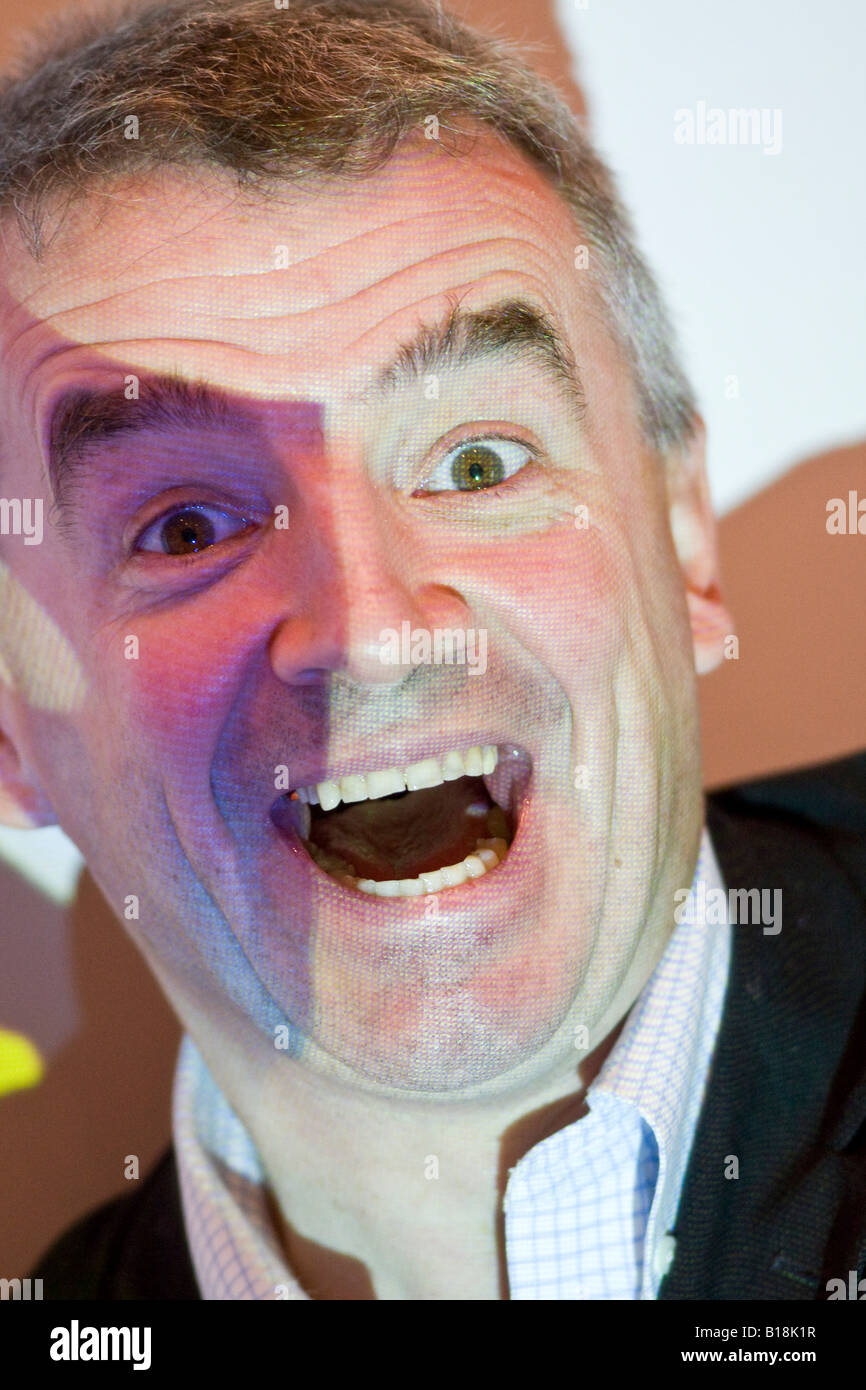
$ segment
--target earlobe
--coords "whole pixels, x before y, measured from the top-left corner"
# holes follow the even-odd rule
[[[705,674],[717,668],[726,657],[728,642],[735,634],[732,618],[723,603],[717,586],[713,584],[703,594],[687,586],[686,599],[692,631],[696,671],[699,676]]]

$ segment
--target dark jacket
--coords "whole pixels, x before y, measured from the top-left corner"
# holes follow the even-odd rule
[[[707,797],[707,823],[727,888],[782,889],[782,930],[765,935],[760,925],[734,925],[731,973],[709,1081],[688,1165],[675,1227],[676,1253],[658,1296],[663,1299],[826,1300],[828,1280],[866,1274],[866,753],[834,763],[741,786]],[[87,1215],[51,1248],[32,1275],[43,1279],[45,1299],[131,1300],[200,1298],[184,1228],[173,1149],[169,1149],[142,1186]]]

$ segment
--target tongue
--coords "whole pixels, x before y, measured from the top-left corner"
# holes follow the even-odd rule
[[[313,809],[309,840],[320,848],[347,861],[357,876],[379,880],[409,878],[458,862],[475,850],[477,840],[489,834],[486,812],[495,808],[481,779],[464,777],[437,787],[338,807],[328,814]]]

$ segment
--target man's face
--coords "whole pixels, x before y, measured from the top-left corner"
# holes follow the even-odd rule
[[[72,389],[109,393],[121,416],[130,395],[168,374],[223,390],[230,403],[207,423],[181,405],[142,431],[121,430],[74,456],[41,546],[5,538],[7,616],[0,652],[8,669],[0,721],[42,803],[67,831],[184,1018],[282,1065],[303,1065],[352,1085],[396,1092],[495,1094],[574,1067],[648,976],[672,928],[673,891],[690,885],[702,821],[693,650],[661,464],[640,439],[630,376],[603,324],[575,249],[583,240],[564,204],[518,156],[487,135],[467,161],[422,140],[364,182],[294,191],[280,202],[240,202],[227,183],[170,176],[114,188],[109,211],[83,203],[39,265],[6,232],[0,382],[6,496],[45,496],[51,414]],[[400,348],[456,310],[476,315],[513,300],[548,319],[578,367],[584,406],[546,349],[532,343],[419,359],[382,377]],[[283,792],[421,763],[439,788],[309,812]],[[495,800],[513,842],[503,862],[462,883],[419,893],[408,880],[464,858],[502,827]],[[362,890],[313,861],[287,819],[366,880],[400,879],[394,897]],[[469,633],[466,662],[434,661],[436,631]],[[495,745],[498,769],[481,784],[477,765],[447,755]],[[273,1042],[278,1024],[289,1024],[291,1058]]]

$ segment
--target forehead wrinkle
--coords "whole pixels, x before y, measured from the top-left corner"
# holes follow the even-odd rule
[[[316,268],[326,257],[329,265],[348,256],[363,266],[370,263],[361,253],[371,240],[385,252],[395,243],[417,247],[417,240],[405,232],[430,226],[432,237],[426,259],[441,263],[443,241],[448,246],[447,226],[454,224],[455,244],[447,250],[465,255],[503,239],[521,242],[533,255],[554,249],[546,225],[552,220],[560,232],[576,226],[572,210],[551,187],[508,147],[495,140],[478,172],[493,177],[492,186],[473,178],[467,190],[465,179],[465,162],[454,168],[446,161],[441,173],[460,175],[454,188],[451,177],[430,181],[425,157],[423,187],[419,186],[410,161],[408,170],[402,168],[403,161],[395,159],[384,170],[347,188],[342,186],[330,191],[339,194],[334,209],[339,214],[356,204],[359,208],[348,231],[334,242],[309,248],[310,240],[332,235],[328,218],[320,218],[329,205],[329,186],[299,195],[296,189],[287,189],[287,200],[240,199],[237,190],[217,184],[210,191],[197,180],[193,192],[212,205],[202,208],[186,196],[178,212],[177,199],[154,198],[148,193],[152,185],[158,194],[161,184],[143,183],[149,197],[130,201],[118,196],[115,211],[122,220],[139,215],[140,234],[133,228],[120,229],[100,215],[95,231],[99,237],[111,236],[110,264],[100,269],[111,274],[112,293],[88,304],[110,303],[119,295],[140,289],[149,293],[167,280],[165,273],[154,280],[152,272],[135,284],[116,289],[124,274],[117,257],[118,246],[130,246],[129,268],[140,266],[143,259],[188,248],[192,240],[197,245],[188,252],[199,258],[195,267],[180,266],[174,285],[218,283],[222,301],[234,283],[242,294],[252,279],[262,284],[268,295],[268,318],[297,309],[297,275]],[[240,270],[215,265],[205,276],[199,272],[202,240],[206,254],[211,249],[201,232],[218,231],[220,219],[242,213],[246,231],[261,232],[262,245],[269,251],[273,240],[284,240],[284,227],[280,225],[287,211],[300,215],[299,242],[308,242],[303,254],[288,267],[274,267],[270,261],[264,266],[254,249],[251,262]],[[467,214],[478,214],[484,221],[504,215],[504,221],[494,236],[478,237],[468,243],[463,239]],[[383,209],[387,218],[391,200],[375,195],[373,185],[390,186],[412,200],[404,215],[380,221]],[[34,267],[25,260],[25,303],[41,296],[47,266]],[[319,307],[344,301],[342,294],[323,299],[321,282],[310,288]],[[87,311],[88,302],[76,303],[77,294],[68,305],[51,313],[50,322],[56,322],[59,313]],[[74,271],[63,277],[67,288],[81,288],[86,275]],[[400,266],[395,273],[423,272],[424,260]],[[292,295],[293,305],[279,305],[281,280]],[[61,267],[70,265],[68,251],[75,261],[75,243],[62,248]],[[523,187],[526,195],[517,203],[512,196],[515,182]],[[240,241],[228,238],[232,257],[240,250]],[[26,287],[27,267],[38,283]],[[251,238],[246,235],[240,240],[249,247]],[[180,181],[180,192],[187,189],[186,180]],[[219,254],[219,240],[215,239],[212,245]],[[364,225],[369,218],[375,218],[375,225]],[[142,187],[140,180],[132,180],[135,188]],[[87,203],[79,214],[87,217]],[[133,337],[150,335],[133,332]],[[162,226],[170,216],[169,227]]]
[[[559,278],[550,263],[554,247],[540,245],[538,239],[506,233],[504,227],[495,234],[468,242],[460,240],[443,252],[440,238],[422,258],[389,265],[385,274],[367,271],[346,293],[346,277],[336,273],[333,259],[343,248],[340,242],[288,267],[235,271],[215,266],[205,275],[166,274],[117,290],[118,273],[113,262],[111,292],[100,297],[81,296],[81,276],[70,277],[79,292],[69,303],[51,309],[41,323],[30,323],[11,338],[5,334],[4,356],[25,354],[32,332],[61,331],[68,325],[68,338],[77,339],[80,346],[109,346],[101,323],[116,305],[126,319],[121,337],[129,341],[159,337],[217,342],[213,332],[221,323],[230,333],[231,345],[262,355],[283,351],[276,334],[282,336],[290,320],[292,328],[303,326],[306,314],[334,319],[319,325],[319,341],[333,345],[341,319],[362,317],[369,299],[375,297],[383,320],[405,307],[400,301],[407,275],[422,282],[413,287],[418,301],[441,293],[441,278],[451,264],[463,262],[462,286],[479,283],[509,269],[543,291]],[[328,255],[331,285],[316,276],[314,284],[304,284],[304,266],[313,266]],[[218,289],[218,296],[207,295],[205,304],[184,304],[181,290],[186,286]],[[381,247],[383,230],[380,226],[346,238],[347,248],[373,236],[385,256],[390,246]],[[266,343],[261,341],[262,326],[266,324]],[[524,213],[520,220],[535,222]]]
[[[119,271],[112,267],[113,285],[103,293],[56,305],[24,328],[14,341],[20,346],[32,332],[47,328],[63,334],[64,328],[85,327],[95,313],[108,323],[114,309],[128,316],[152,315],[160,297],[170,297],[173,317],[169,336],[177,336],[178,314],[183,323],[203,322],[254,327],[331,311],[350,312],[369,295],[393,296],[407,276],[425,278],[447,274],[450,263],[480,258],[490,261],[484,270],[477,269],[473,278],[509,270],[547,280],[549,272],[536,265],[551,258],[536,240],[500,230],[497,234],[466,241],[458,237],[444,250],[440,239],[423,255],[382,266],[381,261],[393,248],[383,243],[381,228],[364,233],[378,241],[379,256],[360,257],[351,247],[354,237],[286,266],[219,270],[215,267],[194,275],[170,270],[118,288]],[[340,256],[345,249],[354,270],[361,259],[364,268],[347,291]],[[319,261],[326,261],[333,287],[326,286],[318,276],[304,284],[304,274]],[[186,288],[199,289],[201,299],[183,295]],[[71,275],[65,283],[79,286],[81,276]],[[64,286],[55,282],[52,287],[55,297]]]
[[[468,216],[476,216],[483,225],[502,213],[510,225],[526,223],[526,240],[534,245],[550,217],[573,224],[573,213],[559,193],[512,149],[498,147],[492,151],[486,151],[482,171],[494,181],[490,187],[480,187],[475,179],[465,188],[465,161],[456,168],[446,164],[431,183],[426,157],[422,168],[414,171],[395,156],[387,167],[355,184],[315,187],[303,193],[287,184],[284,198],[245,198],[235,187],[224,188],[218,179],[209,190],[195,185],[195,199],[182,198],[187,186],[155,177],[133,178],[132,187],[141,193],[137,198],[124,197],[125,180],[116,180],[117,187],[96,189],[101,203],[107,200],[115,204],[107,218],[103,209],[94,223],[86,204],[66,226],[67,241],[57,247],[60,266],[69,265],[70,240],[91,242],[93,230],[112,238],[111,270],[117,277],[149,257],[186,250],[197,235],[209,249],[201,232],[213,232],[214,245],[224,240],[217,225],[222,218],[233,218],[243,227],[247,244],[272,213],[299,221],[301,238],[327,230],[328,219],[321,216],[333,204],[337,214],[353,208],[356,229],[302,256],[292,264],[301,267],[343,251],[356,257],[370,238],[416,245],[415,224],[431,226],[431,251],[441,246],[444,228],[437,230],[438,224],[455,224],[458,236]],[[372,183],[386,192],[394,185],[414,205],[402,216],[380,221],[383,206],[387,213],[390,201],[381,191],[373,192]],[[134,227],[131,237],[136,244],[124,265],[118,266],[117,246],[130,243],[129,229],[115,228],[114,219],[136,218],[145,227],[143,247]],[[146,215],[153,209],[158,215],[165,206],[172,207],[172,220],[154,242],[155,219]],[[240,273],[263,275],[275,269],[259,263]],[[522,196],[518,204],[514,198],[514,183],[521,186]],[[201,208],[200,200],[213,200],[214,206]],[[202,247],[198,246],[187,254],[198,258]],[[449,193],[459,196],[458,208]],[[184,220],[184,200],[189,216]],[[174,205],[181,198],[180,212]]]

